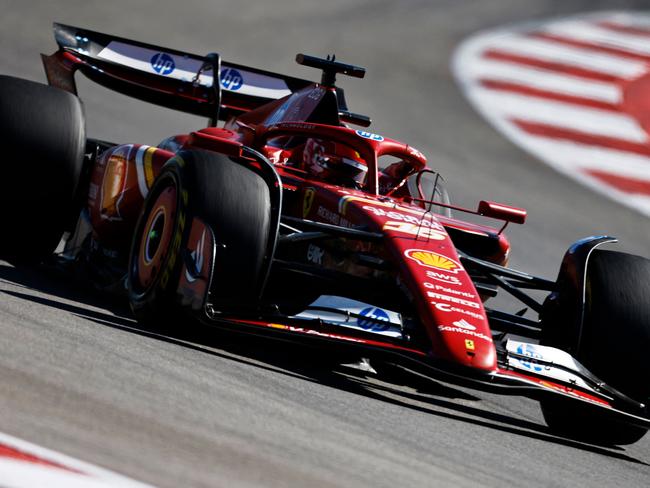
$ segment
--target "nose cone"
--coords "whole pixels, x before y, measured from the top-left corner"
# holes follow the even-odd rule
[[[434,351],[446,359],[465,366],[488,371],[496,370],[496,353],[490,332],[480,325],[478,320],[470,320],[462,318],[448,322],[439,323],[436,327],[431,341],[438,346]]]

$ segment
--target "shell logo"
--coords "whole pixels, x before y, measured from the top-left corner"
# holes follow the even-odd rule
[[[410,249],[405,252],[405,256],[415,261],[422,266],[433,268],[453,273],[457,273],[461,266],[454,261],[446,257],[430,251],[417,249]]]

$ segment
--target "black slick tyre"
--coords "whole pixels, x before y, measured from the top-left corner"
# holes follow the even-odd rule
[[[604,382],[637,401],[647,404],[650,399],[650,362],[646,359],[650,341],[650,260],[641,257],[618,252],[595,250],[590,258],[587,271],[585,316],[581,337],[575,355],[580,362]],[[591,442],[607,445],[624,445],[636,442],[646,434],[646,429],[613,421],[604,411],[574,401],[553,398],[542,400],[541,406],[547,424],[558,432]]]
[[[216,301],[227,306],[254,306],[257,300],[269,235],[271,216],[269,190],[263,179],[256,173],[222,155],[204,151],[181,151],[166,164],[147,196],[133,239],[129,263],[128,278],[129,298],[132,310],[141,324],[148,327],[174,327],[180,316],[181,308],[176,292],[187,248],[191,223],[195,217],[201,219],[211,230],[215,238],[216,248],[213,277],[210,292]]]
[[[0,257],[12,261],[37,261],[53,252],[61,238],[65,228],[75,216],[75,197],[83,163],[85,144],[85,122],[82,104],[76,96],[56,88],[26,80],[0,75],[0,132],[3,138],[2,184],[0,190],[0,220],[2,227],[0,242]]]

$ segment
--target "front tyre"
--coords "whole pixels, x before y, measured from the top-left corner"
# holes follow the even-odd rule
[[[609,385],[638,401],[647,404],[650,399],[650,362],[647,358],[647,352],[650,346],[650,260],[638,256],[612,251],[595,250],[589,259],[587,272],[585,314],[581,338],[575,352],[576,358],[599,378]],[[542,400],[541,406],[547,424],[553,429],[564,434],[600,444],[627,445],[639,440],[647,433],[646,429],[615,422],[603,410],[560,398]],[[568,338],[556,337],[552,340],[567,343]],[[554,347],[553,341],[545,342]]]
[[[271,216],[269,190],[261,176],[225,156],[205,151],[181,151],[166,164],[147,196],[133,239],[128,272],[128,285],[130,304],[139,322],[148,327],[170,325],[178,319],[181,307],[177,291],[184,263],[187,259],[190,229],[195,218],[199,219],[213,234],[216,248],[213,275],[210,290],[211,298],[222,306],[255,306],[258,299],[269,235]]]

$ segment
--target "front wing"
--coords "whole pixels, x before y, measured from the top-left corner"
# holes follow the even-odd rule
[[[499,357],[497,370],[489,372],[452,364],[434,357],[430,351],[413,345],[403,339],[394,338],[354,329],[344,329],[317,319],[302,319],[278,315],[251,317],[228,315],[213,315],[205,322],[231,331],[255,334],[317,347],[330,347],[342,353],[352,352],[396,363],[408,369],[445,382],[498,394],[514,394],[539,399],[550,396],[562,397],[587,404],[607,412],[611,417],[624,423],[650,429],[650,415],[646,406],[631,399],[602,382],[567,353],[558,349],[534,344],[508,340],[498,348]]]

